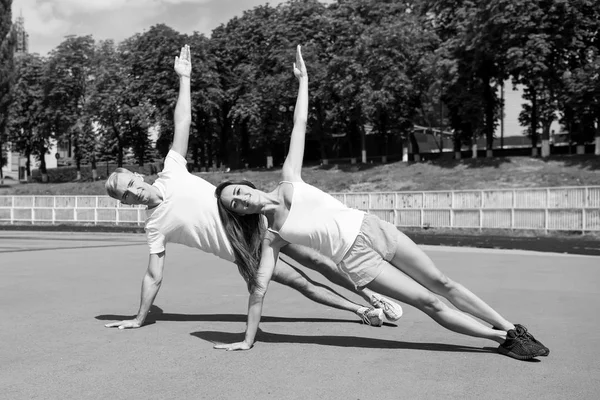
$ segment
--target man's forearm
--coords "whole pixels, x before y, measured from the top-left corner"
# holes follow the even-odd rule
[[[141,325],[143,324],[160,288],[162,281],[157,281],[147,274],[143,279],[141,292],[140,307],[136,319]]]

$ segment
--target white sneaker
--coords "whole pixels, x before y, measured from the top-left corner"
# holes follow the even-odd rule
[[[396,321],[400,319],[403,314],[403,310],[400,305],[376,293],[371,296],[371,304],[377,309],[381,309],[389,321]]]
[[[356,313],[362,320],[365,324],[378,327],[382,326],[384,318],[384,314],[383,309],[362,307]]]

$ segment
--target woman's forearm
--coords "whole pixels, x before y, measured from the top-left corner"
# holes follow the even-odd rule
[[[264,295],[260,294],[254,292],[250,295],[248,307],[248,316],[246,333],[244,341],[250,346],[254,344],[256,335],[260,321],[261,317],[264,299]]]

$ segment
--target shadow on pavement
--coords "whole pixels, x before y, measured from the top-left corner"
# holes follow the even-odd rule
[[[243,314],[188,314],[166,313],[158,306],[152,305],[149,313],[145,320],[144,325],[152,324],[158,321],[198,322],[247,322],[247,315]],[[331,323],[362,323],[358,320],[350,320],[326,318],[302,318],[282,317],[262,316],[261,322],[271,323],[276,322],[308,322]],[[95,317],[97,320],[108,321],[132,320],[136,315],[125,315],[107,314],[105,315],[99,315]],[[396,325],[384,322],[385,326],[395,327]]]
[[[194,322],[247,322],[247,315],[243,314],[187,314],[163,313],[158,315],[148,315],[143,325],[145,325],[159,321]],[[276,322],[308,322],[331,323],[360,323],[360,320],[350,320],[327,318],[302,318],[284,317],[262,316],[261,322],[271,323]],[[110,321],[129,320],[135,318],[135,315],[117,315],[107,314],[105,315],[99,315],[95,317],[97,320]],[[385,324],[389,326],[396,326],[392,324]]]
[[[257,337],[257,342],[274,343],[299,343],[343,347],[372,348],[395,349],[409,349],[430,351],[453,352],[485,353],[496,352],[496,349],[488,348],[480,348],[457,345],[434,343],[415,343],[362,337],[352,336],[342,336],[324,335],[314,336],[281,334],[271,333],[259,330]],[[200,331],[189,334],[215,344],[241,342],[244,338],[245,332],[236,333],[216,331]]]

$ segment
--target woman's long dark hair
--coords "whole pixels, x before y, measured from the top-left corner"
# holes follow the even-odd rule
[[[255,185],[249,181],[244,180],[238,181],[225,181],[218,185],[215,191],[215,195],[217,200],[219,215],[227,236],[233,249],[239,271],[246,282],[250,293],[257,285],[257,273],[261,255],[261,247],[263,235],[265,229],[263,220],[260,214],[241,215],[233,212],[225,208],[221,201],[221,195],[224,188],[231,185],[245,185],[255,189]]]

